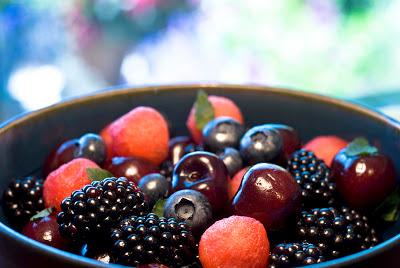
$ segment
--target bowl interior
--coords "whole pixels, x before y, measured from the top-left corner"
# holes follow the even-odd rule
[[[0,163],[0,171],[2,175],[0,181],[0,191],[3,192],[12,177],[26,175],[40,171],[42,165],[46,157],[55,145],[67,139],[74,138],[88,132],[98,132],[108,123],[137,106],[151,106],[163,112],[169,120],[172,126],[172,136],[177,135],[187,134],[185,123],[189,111],[195,99],[197,87],[189,86],[180,86],[176,87],[153,87],[141,89],[127,89],[103,93],[96,95],[69,101],[15,119],[3,125],[0,131],[0,151],[4,153]],[[359,136],[364,136],[392,158],[395,163],[396,167],[400,167],[400,127],[396,122],[381,115],[363,108],[340,101],[314,95],[284,90],[260,87],[218,86],[203,86],[208,93],[226,96],[234,100],[240,107],[244,115],[247,127],[265,123],[281,123],[290,125],[298,130],[304,142],[317,135],[331,134],[336,135],[349,139]],[[383,231],[382,239],[386,240],[398,234],[400,229],[400,221],[395,224],[387,227]],[[7,223],[1,210],[0,217],[1,222]]]

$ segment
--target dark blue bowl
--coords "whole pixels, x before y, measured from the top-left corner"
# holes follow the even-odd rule
[[[97,132],[108,123],[136,106],[143,105],[155,107],[167,115],[173,126],[173,134],[186,134],[185,120],[196,96],[196,91],[201,88],[209,93],[226,96],[233,99],[241,108],[248,126],[267,122],[287,124],[297,128],[304,142],[317,135],[330,134],[338,135],[349,139],[359,136],[365,136],[393,159],[398,169],[400,165],[400,124],[393,120],[373,110],[339,100],[312,94],[268,87],[220,85],[187,85],[183,86],[169,86],[114,90],[68,101],[37,111],[17,117],[3,124],[0,129],[0,151],[3,155],[0,159],[0,192],[3,192],[12,177],[27,175],[38,171],[49,153],[55,145],[66,139],[77,137],[87,132]],[[82,257],[43,245],[20,234],[8,227],[4,216],[0,210],[0,267],[110,267],[110,266]],[[400,267],[400,221],[384,228],[382,236],[383,241],[376,247],[339,259],[322,263],[317,267],[341,267],[345,266],[370,267],[378,266],[387,267]]]

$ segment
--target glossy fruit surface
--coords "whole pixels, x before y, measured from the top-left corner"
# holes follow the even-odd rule
[[[290,217],[300,210],[301,202],[301,191],[299,186],[288,171],[274,164],[261,163],[252,167],[245,173],[241,185],[232,202],[232,209],[235,215],[241,215],[255,218],[264,224],[267,229],[277,229],[281,228],[286,224]]]
[[[239,122],[229,117],[220,117],[214,119],[207,123],[203,129],[202,133],[203,137],[203,142],[206,149],[210,151],[215,153],[222,150],[227,147],[237,148],[239,144],[240,140],[243,135],[245,131],[244,126]]]
[[[170,185],[167,180],[164,176],[158,173],[153,173],[146,175],[139,180],[138,186],[141,190],[143,193],[145,197],[145,199],[148,203],[150,208],[152,208],[155,203],[161,198],[163,199],[167,197],[170,189]]]
[[[219,159],[215,154],[200,151],[198,152],[194,152],[186,155],[179,161],[174,170],[172,185],[174,191],[185,189],[190,189],[199,191],[207,197],[213,209],[213,212],[218,213],[227,205],[228,199],[228,172],[226,167],[222,160]]]
[[[89,159],[95,162],[99,165],[102,165],[103,163],[106,159],[107,154],[105,142],[103,140],[99,135],[91,133],[88,133],[84,135],[79,139],[79,145],[74,154],[75,159],[76,158],[80,158],[80,157]]]
[[[229,147],[228,147],[218,154],[219,158],[223,161],[228,170],[230,177],[232,177],[241,169],[243,165],[243,161],[242,159],[239,151],[233,148]]]
[[[186,154],[185,149],[188,145],[194,145],[194,144],[190,137],[186,136],[178,136],[171,139],[170,138],[169,145],[169,153],[168,160],[174,165]]]
[[[109,239],[118,264],[122,264],[131,267],[137,267],[138,264],[161,263],[171,267],[183,267],[196,261],[197,259],[197,250],[198,246],[187,224],[174,218],[159,218],[155,213],[150,213],[140,217],[134,216],[128,217],[120,221],[109,234]]]
[[[350,156],[346,153],[346,149],[343,149],[337,154],[332,163],[332,168],[333,178],[335,179],[337,188],[340,194],[351,207],[358,209],[366,209],[371,208],[383,201],[394,189],[396,184],[396,177],[394,165],[390,159],[386,155],[378,154],[359,156]]]
[[[134,183],[125,178],[117,178],[113,177],[104,179],[100,181],[93,181],[82,188],[73,192],[70,196],[64,199],[61,204],[61,211],[57,216],[57,221],[59,225],[60,234],[66,238],[73,242],[102,242],[107,238],[107,234],[118,222],[127,217],[134,215],[144,215],[148,210],[147,202],[144,199],[144,195]]]
[[[207,100],[211,103],[214,113],[214,118],[222,117],[223,116],[230,117],[234,119],[243,124],[244,122],[243,116],[239,108],[233,101],[228,98],[220,96],[209,95]],[[202,129],[197,128],[195,117],[195,107],[192,108],[186,122],[186,125],[194,141],[199,144],[202,142]]]
[[[286,158],[288,158],[294,151],[298,150],[301,146],[301,141],[298,132],[292,127],[287,125],[281,124],[266,124],[266,127],[267,126],[278,131],[281,136],[283,144],[283,152]]]
[[[79,139],[72,139],[62,143],[59,147],[52,152],[47,158],[43,168],[43,174],[46,176],[51,172],[55,170],[62,165],[70,161],[75,158],[74,157],[75,152],[79,146]]]
[[[17,178],[13,179],[9,184],[7,189],[3,193],[1,203],[4,213],[9,221],[11,223],[16,227],[22,227],[28,222],[30,218],[38,213],[44,209],[43,190],[43,179],[39,177],[33,176],[27,176],[29,177]]]
[[[156,173],[158,170],[157,166],[148,161],[140,158],[134,157],[113,157],[111,161],[105,168],[115,176],[118,177],[125,177],[137,184],[142,177],[148,174],[152,173]]]
[[[336,191],[336,185],[332,178],[330,169],[326,165],[321,159],[317,158],[313,152],[301,149],[291,155],[291,156],[288,160],[287,168],[301,188],[303,206],[314,208],[315,207],[333,206],[338,203]]]
[[[22,233],[26,236],[44,244],[60,249],[67,249],[67,241],[63,238],[61,236],[59,232],[59,227],[57,222],[55,216],[51,215],[41,218],[37,219],[26,224],[22,231]]]
[[[325,259],[320,248],[313,244],[305,242],[300,243],[283,243],[279,244],[272,249],[271,250],[269,264],[268,268],[293,267],[303,266],[308,265],[320,263],[326,260]]]
[[[252,128],[245,133],[240,142],[240,152],[244,162],[251,165],[262,162],[273,162],[279,160],[283,153],[283,142],[281,137],[278,131],[270,128],[265,125],[260,125]]]
[[[179,190],[170,196],[167,200],[164,207],[164,217],[172,217],[177,219],[180,221],[184,221],[190,226],[193,233],[198,235],[202,233],[209,225],[212,221],[212,209],[210,204],[207,198],[202,194],[198,191],[192,190]]]

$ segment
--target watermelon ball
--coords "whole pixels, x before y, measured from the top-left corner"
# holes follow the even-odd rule
[[[252,218],[243,216],[232,216],[218,221],[209,227],[202,235],[199,246],[199,255],[201,263],[204,268],[237,268],[242,267],[263,268],[267,267],[270,247],[266,231],[263,225],[258,221]]]
[[[111,125],[111,130],[113,153],[115,156],[136,157],[144,159],[149,161],[156,165],[160,164],[167,158],[168,154],[169,131],[167,122],[160,112],[150,107],[145,107],[141,106],[132,110],[115,121]]]

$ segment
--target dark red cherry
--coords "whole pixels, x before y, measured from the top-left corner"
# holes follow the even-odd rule
[[[256,219],[263,223],[268,230],[276,230],[284,227],[288,220],[298,212],[301,206],[301,189],[289,172],[278,165],[263,163],[255,165],[248,170],[243,177],[241,185],[232,202],[232,208],[233,214],[251,217]]]
[[[219,159],[217,155],[207,152],[200,151],[186,154],[177,164],[174,169],[172,183],[173,191],[184,189],[190,189],[199,191],[207,197],[215,213],[218,214],[227,205],[228,199],[228,171],[223,161]]]
[[[290,157],[290,155],[301,147],[301,143],[300,138],[297,131],[293,128],[287,125],[281,124],[266,124],[266,126],[268,126],[278,131],[281,136],[283,143],[283,152],[286,158]]]
[[[74,154],[76,150],[79,146],[79,140],[77,139],[72,139],[64,142],[59,146],[50,154],[46,160],[43,168],[43,172],[44,176],[46,176],[51,172],[56,169],[60,166],[71,161],[73,158],[74,160]]]
[[[59,226],[57,222],[56,217],[52,215],[48,216],[31,221],[23,228],[22,233],[26,236],[37,241],[56,248],[66,250],[68,245],[66,239],[62,238],[59,232]]]
[[[366,152],[362,150],[358,152],[351,149],[349,151],[350,142],[349,146],[341,150],[335,157],[332,163],[332,176],[336,182],[337,190],[348,204],[353,208],[363,210],[374,207],[379,204],[394,190],[396,183],[396,177],[394,165],[390,158],[385,155],[379,153],[374,146],[369,148],[375,148],[375,151]]]
[[[152,163],[142,159],[134,157],[113,157],[110,163],[104,168],[109,171],[116,177],[125,177],[137,184],[140,179],[144,176],[151,173],[158,173],[158,168]]]
[[[169,141],[169,156],[168,158],[172,163],[174,165],[186,154],[185,149],[188,145],[193,144],[194,146],[194,143],[189,136],[178,136],[173,138]]]

